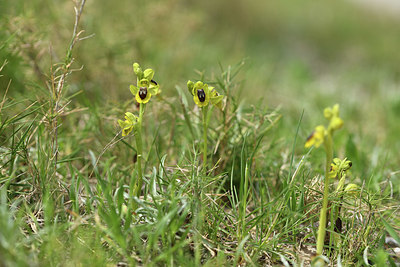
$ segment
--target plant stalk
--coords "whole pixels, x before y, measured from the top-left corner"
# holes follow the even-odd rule
[[[330,131],[325,138],[324,143],[326,155],[325,177],[324,182],[323,203],[320,215],[319,224],[318,234],[317,239],[317,256],[322,255],[324,243],[326,232],[327,210],[328,205],[329,187],[329,174],[331,166],[331,163],[333,159],[333,146],[332,135]]]
[[[206,171],[208,167],[207,156],[207,129],[208,127],[207,122],[207,118],[208,108],[207,106],[202,108],[203,116],[203,167],[205,171]]]
[[[142,147],[142,120],[144,112],[144,104],[140,103],[139,117],[136,126],[136,130],[135,137],[136,141],[137,157],[137,172],[138,174],[136,184],[134,191],[134,195],[139,198],[141,194],[141,190],[143,182],[142,163],[143,152]]]

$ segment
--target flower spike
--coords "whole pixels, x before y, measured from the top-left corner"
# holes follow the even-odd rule
[[[343,121],[339,116],[339,106],[340,105],[336,104],[331,108],[325,108],[324,113],[325,118],[326,118],[331,121],[330,122],[328,128],[330,130],[336,130],[340,129],[343,125]]]
[[[343,188],[345,176],[345,171],[351,167],[351,162],[346,160],[334,159],[332,165],[333,153],[333,131],[340,129],[343,125],[343,121],[339,116],[339,105],[337,104],[331,108],[329,107],[324,110],[324,117],[329,120],[329,124],[327,128],[322,125],[317,126],[311,135],[307,139],[305,145],[306,149],[312,146],[318,147],[323,143],[326,154],[325,174],[322,207],[320,214],[319,225],[317,236],[316,252],[318,256],[322,255],[326,231],[327,214],[329,189],[329,178],[340,177],[339,187]]]
[[[146,69],[143,72],[138,63],[134,63],[133,66],[134,72],[137,76],[137,86],[131,85],[130,86],[130,90],[133,95],[134,95],[137,102],[145,104],[146,103],[150,100],[153,95],[157,95],[159,92],[159,87],[158,83],[153,80],[154,75],[154,71],[151,69]]]
[[[215,89],[207,84],[200,81],[194,82],[189,80],[187,83],[187,87],[192,96],[194,101],[197,106],[201,108],[202,113],[203,127],[203,169],[207,170],[208,166],[207,161],[207,142],[208,116],[208,108],[210,103],[215,106],[222,110],[222,103],[223,95],[219,95]]]

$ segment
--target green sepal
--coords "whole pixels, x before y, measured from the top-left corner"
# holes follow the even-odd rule
[[[211,103],[216,106],[220,109],[222,109],[222,100],[224,97],[223,95],[219,95],[217,96],[211,97]]]
[[[129,121],[135,124],[138,120],[138,117],[130,112],[126,112],[125,115],[126,117],[125,118]]]
[[[214,87],[208,87],[210,93],[211,99],[211,104],[218,107],[221,111],[222,109],[222,100],[224,97],[223,95],[219,95],[215,89],[214,91]]]
[[[154,71],[151,69],[146,69],[143,73],[143,78],[149,80],[147,81],[151,81],[152,80],[154,75]]]
[[[138,94],[139,88],[133,85],[130,85],[130,90],[133,95],[136,96],[137,92]]]
[[[191,95],[192,94],[193,95],[194,82],[193,82],[189,80],[187,83],[187,87]]]
[[[159,91],[159,85],[155,85],[152,83],[150,83],[150,87],[148,88],[148,92],[149,92],[153,95],[157,95]]]
[[[122,129],[126,127],[128,123],[125,121],[118,119],[118,123]]]

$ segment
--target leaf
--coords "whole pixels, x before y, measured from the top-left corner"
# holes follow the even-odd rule
[[[363,256],[363,260],[366,266],[370,266],[368,258],[368,250],[369,246],[368,246],[364,249]]]
[[[392,226],[390,225],[381,217],[381,219],[389,235],[399,244],[400,244],[400,238]]]

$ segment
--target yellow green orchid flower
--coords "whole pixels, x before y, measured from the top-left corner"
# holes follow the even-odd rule
[[[219,95],[217,91],[212,87],[207,84],[200,81],[198,81],[195,83],[189,80],[187,83],[187,86],[189,91],[193,96],[194,101],[200,108],[207,106],[211,101],[211,104],[216,106],[220,108],[222,108],[222,100],[224,96],[223,95]]]
[[[341,160],[338,158],[334,158],[332,163],[331,164],[331,168],[329,174],[329,178],[338,178],[339,180],[338,187],[337,185],[336,191],[338,192],[342,190],[344,186],[346,177],[346,173],[352,166],[352,162],[346,159]]]
[[[330,175],[329,176],[333,178],[344,173],[352,167],[352,162],[346,159],[341,160],[338,158],[334,158],[333,161],[333,163],[331,163]]]
[[[340,129],[343,125],[343,121],[339,116],[339,106],[340,105],[336,104],[331,108],[329,107],[324,109],[324,117],[330,120],[329,127],[328,125],[328,130],[335,130]]]
[[[332,133],[336,130],[340,129],[343,125],[344,124],[343,120],[339,117],[339,106],[340,105],[336,104],[331,108],[329,107],[324,109],[324,117],[329,120],[329,124],[327,129],[322,125],[317,126],[310,136],[307,139],[305,144],[305,148],[308,148],[312,146],[318,147],[325,142],[325,140],[328,135],[332,136]]]
[[[314,145],[315,147],[319,147],[324,141],[325,133],[326,135],[326,130],[324,126],[320,125],[315,128],[315,129],[312,133],[307,139],[306,144],[305,142],[305,147],[308,148]]]
[[[137,76],[137,86],[131,85],[130,86],[130,90],[133,95],[134,95],[137,102],[145,104],[146,103],[150,100],[151,96],[155,95],[159,93],[159,86],[157,82],[153,80],[154,75],[154,71],[151,69],[146,69],[143,72],[138,63],[134,63],[133,66],[134,72]]]
[[[129,112],[126,112],[125,115],[125,121],[121,120],[118,120],[118,122],[120,126],[122,129],[122,136],[126,136],[127,135],[133,130],[135,126],[138,121],[138,117],[133,114]]]

